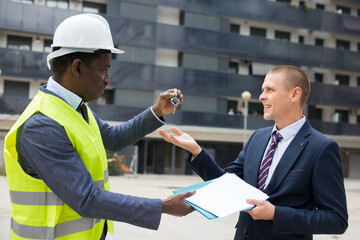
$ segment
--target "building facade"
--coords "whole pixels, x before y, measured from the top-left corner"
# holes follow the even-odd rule
[[[256,128],[273,125],[273,122],[262,120],[263,108],[258,98],[261,92],[261,85],[268,70],[280,64],[293,64],[303,69],[310,79],[312,91],[304,113],[314,128],[338,142],[341,152],[345,177],[360,178],[360,2],[348,0],[284,0],[278,1],[256,0],[172,0],[0,0],[0,129],[3,137],[22,111],[51,74],[46,65],[46,56],[51,50],[52,36],[58,24],[67,17],[84,12],[101,14],[109,21],[115,45],[127,53],[114,56],[110,72],[111,84],[102,97],[90,106],[101,118],[115,124],[126,121],[154,103],[159,93],[174,86],[184,92],[184,103],[179,111],[166,117],[167,124],[165,128],[176,126],[190,134],[202,144],[222,167],[236,158],[246,140]],[[142,173],[192,174],[184,162],[187,152],[163,141],[155,132],[137,143],[138,155],[137,172]],[[248,103],[249,116],[244,116],[244,100],[240,97],[243,91],[249,91],[252,96]],[[228,114],[231,108],[234,114]],[[247,127],[243,127],[246,119]]]

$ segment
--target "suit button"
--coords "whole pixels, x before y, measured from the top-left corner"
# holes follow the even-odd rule
[[[247,233],[247,230],[244,226],[243,231],[243,233]]]

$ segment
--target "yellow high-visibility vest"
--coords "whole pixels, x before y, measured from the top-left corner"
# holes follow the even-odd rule
[[[89,120],[89,124],[70,106],[62,100],[50,94],[39,91],[35,97],[28,106],[5,137],[4,155],[6,171],[11,200],[11,239],[48,239],[71,240],[77,239],[84,240],[96,240],[100,239],[104,226],[105,220],[88,218],[83,218],[72,209],[52,192],[50,188],[40,179],[34,178],[24,172],[18,161],[18,153],[16,149],[17,131],[22,124],[35,113],[40,112],[63,126],[73,146],[91,175],[97,187],[108,191],[110,190],[107,159],[106,153],[103,143],[98,125],[90,109],[88,109]],[[113,233],[113,221],[107,221],[109,231]]]

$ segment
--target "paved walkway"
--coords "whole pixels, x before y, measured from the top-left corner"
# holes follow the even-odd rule
[[[208,220],[196,211],[189,215],[181,218],[167,215],[163,215],[161,223],[158,231],[149,230],[136,227],[128,224],[117,222],[115,224],[115,235],[109,234],[107,240],[132,240],[136,239],[159,240],[193,240],[197,239],[222,240],[232,240],[235,231],[234,228],[237,220],[238,214],[234,214],[222,219]],[[110,177],[112,191],[132,195],[154,198],[164,198],[172,194],[172,190],[180,188],[201,182],[200,178],[196,176],[164,175],[144,175],[132,176],[115,177]],[[316,240],[331,240],[336,239],[353,240],[360,239],[360,180],[354,180],[346,179],[345,183],[347,192],[347,196],[349,215],[349,227],[345,234],[337,236],[331,235],[321,235],[313,237]],[[5,177],[0,176],[0,240],[6,240],[10,239],[10,223],[10,201],[8,192],[7,181]]]

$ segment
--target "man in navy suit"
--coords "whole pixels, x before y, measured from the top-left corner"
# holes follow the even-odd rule
[[[302,70],[293,66],[284,65],[275,68],[268,72],[262,86],[262,92],[259,98],[262,102],[264,107],[264,119],[276,121],[274,126],[261,129],[254,132],[235,161],[231,162],[228,167],[222,169],[215,163],[204,149],[198,145],[192,137],[176,128],[171,129],[176,135],[161,130],[157,131],[164,139],[191,152],[188,161],[189,165],[205,180],[216,178],[227,172],[234,173],[250,184],[263,190],[270,197],[268,202],[249,198],[248,202],[256,206],[252,210],[241,212],[236,230],[235,239],[263,240],[274,239],[312,239],[313,234],[343,234],[348,226],[348,218],[340,152],[337,143],[323,135],[311,127],[303,114],[303,109],[310,93],[310,82]],[[273,132],[279,135],[276,147],[272,146]],[[263,166],[268,159],[270,164],[263,175]]]

